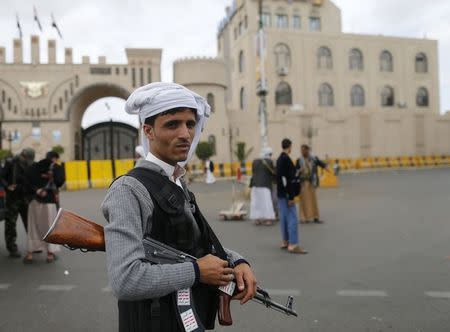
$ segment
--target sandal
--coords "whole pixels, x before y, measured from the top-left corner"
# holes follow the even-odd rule
[[[23,263],[27,265],[28,265],[33,263],[33,258],[31,257],[33,256],[27,255],[23,258]]]
[[[48,263],[52,263],[57,260],[57,256],[56,255],[52,253],[48,253],[47,256],[46,262]]]
[[[260,220],[255,220],[254,224],[258,226],[261,225],[262,225],[262,221]]]
[[[272,220],[266,220],[264,223],[265,226],[273,226],[274,224]]]

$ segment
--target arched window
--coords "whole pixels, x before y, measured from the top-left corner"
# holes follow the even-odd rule
[[[216,137],[214,135],[210,135],[208,138],[208,141],[211,146],[213,155],[216,155]]]
[[[364,106],[365,104],[365,93],[363,87],[360,85],[354,85],[351,90],[351,105],[354,106]]]
[[[241,87],[240,94],[240,109],[243,110],[245,109],[246,104],[246,100],[245,91],[244,87]]]
[[[209,105],[211,109],[211,112],[215,112],[215,99],[214,94],[210,93],[208,93],[207,96],[207,102]]]
[[[276,66],[277,70],[279,70],[283,68],[287,70],[290,66],[291,62],[290,48],[284,43],[280,43],[276,45],[274,49]]]
[[[241,50],[239,54],[239,73],[243,73],[245,69],[245,61],[244,52]]]
[[[292,92],[291,88],[289,84],[285,82],[280,82],[277,87],[276,90],[275,96],[276,100],[276,105],[292,105]]]
[[[362,71],[364,66],[363,63],[363,57],[362,53],[359,49],[355,49],[350,50],[349,59],[349,69],[351,70]]]
[[[418,89],[416,97],[416,105],[420,107],[425,107],[429,106],[429,95],[428,90],[424,87],[422,87]]]
[[[385,72],[393,72],[393,58],[390,52],[385,50],[380,55],[380,71]]]
[[[427,73],[428,71],[428,62],[427,57],[424,53],[420,53],[416,55],[415,60],[415,69],[416,73]]]
[[[389,86],[385,86],[382,91],[381,94],[381,105],[385,107],[390,106],[394,106],[395,99],[394,92],[393,88]]]
[[[334,106],[334,97],[333,88],[327,83],[322,83],[319,89],[319,106]]]
[[[332,69],[333,65],[332,54],[330,49],[326,47],[320,47],[318,50],[317,56],[318,66],[319,69]]]

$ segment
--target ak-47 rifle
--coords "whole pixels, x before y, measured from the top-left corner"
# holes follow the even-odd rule
[[[58,213],[52,225],[43,240],[49,243],[62,245],[71,250],[80,250],[84,252],[95,251],[105,251],[105,245],[104,230],[102,226],[65,209],[59,209]],[[150,262],[154,264],[172,264],[196,261],[197,258],[166,245],[150,238],[145,238],[143,242],[146,258]],[[269,308],[283,313],[289,316],[298,316],[293,307],[293,297],[289,296],[286,305],[282,305],[272,301],[267,291],[259,287],[253,300]],[[230,309],[230,302],[235,285],[233,280],[230,287],[218,287],[221,290],[219,304],[219,324],[228,326],[233,324]]]

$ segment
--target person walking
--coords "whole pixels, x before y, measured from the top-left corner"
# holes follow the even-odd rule
[[[307,145],[301,145],[301,157],[297,160],[296,167],[300,177],[301,197],[301,202],[299,207],[301,223],[309,223],[313,222],[317,224],[322,224],[323,222],[319,217],[319,212],[316,193],[316,189],[319,185],[318,167],[328,170],[328,165],[317,157],[312,155],[310,151],[310,147]]]
[[[28,225],[27,244],[28,251],[23,261],[26,265],[33,263],[33,252],[46,250],[47,254],[46,263],[53,263],[56,259],[55,252],[60,250],[59,246],[53,244],[49,244],[42,240],[55,219],[59,205],[59,188],[65,183],[64,168],[58,164],[59,154],[53,151],[46,153],[46,158],[32,165],[27,173],[28,181],[28,192],[32,194],[33,199],[29,205],[28,215],[29,219]]]
[[[252,175],[250,183],[251,190],[250,197],[250,219],[254,221],[257,226],[263,224],[269,226],[274,224],[275,216],[274,207],[272,197],[272,186],[275,175],[275,171],[272,159],[272,148],[264,148],[261,153],[261,158],[254,160],[252,164]]]
[[[301,254],[307,254],[307,251],[299,245],[298,232],[298,221],[294,198],[299,194],[295,179],[295,167],[289,155],[290,155],[292,148],[292,141],[286,138],[282,142],[282,148],[283,150],[277,160],[276,166],[277,190],[279,213],[282,241],[281,249],[287,249],[290,253]]]
[[[1,181],[6,191],[5,216],[5,228],[4,233],[7,250],[9,251],[9,257],[14,258],[20,258],[21,256],[20,252],[16,243],[17,235],[17,221],[19,214],[26,231],[28,227],[28,205],[31,199],[25,190],[26,184],[25,174],[33,162],[35,157],[35,151],[30,148],[24,148],[20,154],[12,159],[7,161],[0,174]]]

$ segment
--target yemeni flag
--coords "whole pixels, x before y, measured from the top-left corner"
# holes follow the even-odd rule
[[[40,31],[42,32],[42,27],[39,19],[37,13],[36,7],[34,5],[33,7],[34,19],[36,22],[38,26]]]
[[[54,18],[53,13],[51,15],[52,22],[51,24],[53,28],[55,28],[60,38],[63,39],[62,35],[59,28],[58,27]]]

